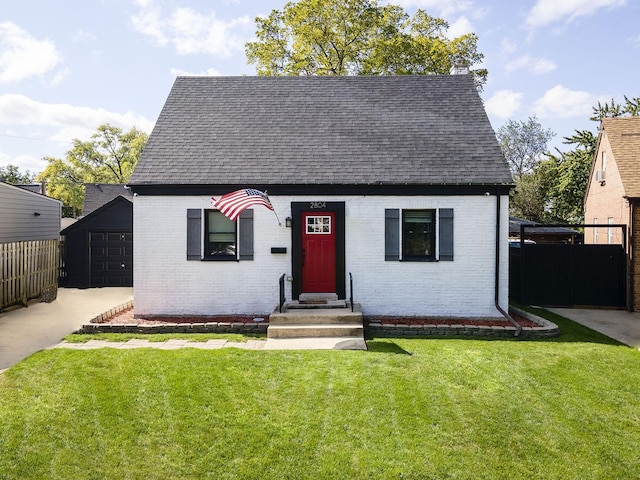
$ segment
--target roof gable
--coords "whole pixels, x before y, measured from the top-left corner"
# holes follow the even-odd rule
[[[103,212],[121,205],[132,210],[133,204],[131,200],[120,195],[114,198],[93,211],[87,215],[79,218],[76,221],[65,228],[59,233],[62,235],[67,235],[82,227],[83,225],[97,217]]]
[[[636,198],[640,197],[640,116],[608,118],[602,119],[601,130],[601,136],[603,133],[607,137],[619,172],[626,196]]]
[[[124,184],[105,184],[87,183],[85,186],[85,192],[83,209],[82,213],[84,217],[102,206],[108,203],[119,196],[130,199],[133,196],[131,190],[126,188]]]
[[[224,185],[460,185],[511,185],[512,179],[472,79],[469,75],[424,75],[420,76],[340,77],[181,77],[177,78],[131,179],[130,185]]]
[[[24,188],[24,186],[20,185],[16,185],[10,184],[0,181],[0,188],[4,188],[8,190],[12,190],[16,194],[21,195],[26,197],[46,199],[48,201],[62,205],[63,202],[59,200],[40,193],[36,192],[31,189]]]

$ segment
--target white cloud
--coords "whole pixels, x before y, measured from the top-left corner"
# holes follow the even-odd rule
[[[446,34],[447,38],[454,39],[463,35],[474,32],[474,30],[471,23],[467,17],[463,15],[457,19],[457,20],[450,24],[450,27]]]
[[[91,43],[96,41],[97,37],[96,36],[81,29],[76,32],[73,36],[73,41],[77,43]]]
[[[158,45],[163,46],[167,44],[168,40],[163,31],[165,27],[165,22],[161,17],[161,12],[159,8],[154,7],[151,0],[145,1],[136,1],[141,10],[138,14],[131,17],[131,23],[134,30],[138,32],[151,37]]]
[[[71,148],[73,139],[89,140],[99,126],[106,123],[128,130],[134,126],[148,133],[153,129],[153,122],[133,112],[118,113],[99,108],[82,107],[65,104],[43,103],[18,94],[0,94],[0,124],[9,126],[2,135],[2,147],[4,151],[0,153],[0,162],[17,164],[20,168],[39,172],[47,165],[41,158],[47,156],[61,157]],[[40,151],[40,159],[32,155],[24,155],[24,145],[28,145],[30,150]]]
[[[63,104],[44,103],[33,100],[23,95],[15,94],[0,95],[0,124],[7,125],[40,126],[62,128],[89,128],[95,130],[99,125],[107,123],[124,128],[130,128],[134,126],[150,133],[154,123],[132,112],[120,113],[111,112],[107,110]]]
[[[522,93],[509,90],[501,90],[494,93],[485,103],[485,107],[488,114],[494,116],[505,119],[511,117],[519,108],[523,99],[523,95]]]
[[[57,66],[62,60],[62,56],[57,50],[53,42],[48,39],[39,40],[12,22],[1,22],[0,27],[0,83],[14,83],[31,77],[45,74]]]
[[[96,133],[97,124],[95,128],[90,128],[89,126],[75,125],[71,125],[69,126],[65,126],[55,131],[47,137],[47,140],[54,142],[59,142],[63,144],[71,145],[73,139],[88,140],[92,135]],[[122,125],[116,125],[122,128]]]
[[[222,76],[222,73],[213,68],[208,69],[200,72],[191,72],[179,69],[171,69],[171,75],[174,76]]]
[[[511,41],[508,37],[504,37],[502,40],[501,45],[501,52],[504,54],[509,55],[514,54],[517,50],[518,49],[517,44]]]
[[[552,61],[542,58],[532,58],[528,54],[506,64],[505,69],[507,73],[522,69],[526,69],[533,74],[539,75],[548,73],[556,69],[557,65]]]
[[[243,50],[245,39],[236,31],[247,29],[253,25],[250,16],[243,16],[229,20],[222,20],[217,18],[214,12],[203,14],[189,8],[177,7],[168,15],[163,15],[162,8],[155,5],[152,0],[138,0],[137,3],[141,10],[135,15],[131,17],[131,23],[134,30],[150,37],[161,47],[171,43],[178,54],[208,54],[224,58],[229,57],[235,52]]]
[[[534,28],[543,26],[566,19],[571,21],[580,16],[591,15],[601,8],[608,8],[610,9],[626,5],[627,0],[538,0],[529,13],[526,20],[527,25]]]
[[[37,173],[43,171],[47,162],[40,158],[32,157],[34,156],[22,155],[12,156],[8,154],[0,152],[0,166],[6,166],[10,164],[18,166],[21,172],[28,170],[32,173]]]
[[[640,48],[640,34],[628,38],[634,48]]]
[[[405,9],[414,7],[426,10],[428,12],[434,12],[438,15],[445,17],[463,12],[474,10],[474,1],[470,0],[390,0],[385,3],[397,5],[404,7]]]
[[[596,104],[598,100],[596,96],[584,91],[570,90],[561,85],[558,85],[548,90],[547,90],[543,96],[535,102],[534,109],[535,114],[541,118],[552,118],[589,117],[592,111],[592,106]]]
[[[66,69],[59,70],[51,79],[49,83],[50,87],[54,87],[58,85],[68,76],[70,72],[68,68],[64,68]]]

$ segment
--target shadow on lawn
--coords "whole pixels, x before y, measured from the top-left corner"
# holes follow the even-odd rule
[[[367,348],[369,352],[398,354],[407,355],[411,356],[412,354],[399,346],[391,340],[367,340]]]

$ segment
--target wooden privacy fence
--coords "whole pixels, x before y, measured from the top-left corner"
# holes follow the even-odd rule
[[[0,243],[0,310],[10,306],[19,304],[27,305],[28,300],[40,297],[45,301],[53,301],[57,295],[58,279],[60,262],[59,239],[50,240],[28,241],[5,243]]]

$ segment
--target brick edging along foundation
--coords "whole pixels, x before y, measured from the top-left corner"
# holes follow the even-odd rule
[[[529,339],[554,337],[560,334],[557,325],[543,318],[516,308],[511,308],[512,312],[540,326],[534,327],[523,326],[518,337],[514,337],[517,329],[513,326],[496,326],[465,324],[426,324],[420,325],[398,322],[394,324],[386,324],[371,322],[364,330],[368,338],[381,337],[393,338],[398,337],[458,338],[510,338]]]
[[[90,322],[91,324],[104,322],[106,320],[123,311],[133,308],[133,299],[127,302],[111,309],[91,319]]]
[[[77,333],[87,334],[92,333],[143,333],[147,334],[162,333],[229,333],[252,334],[266,334],[268,326],[268,316],[264,316],[266,322],[222,322],[208,321],[200,323],[169,323],[153,325],[119,324],[99,323],[133,306],[133,302],[128,302],[96,317],[89,324],[85,324]],[[365,338],[384,337],[390,338],[401,337],[460,338],[514,338],[516,330],[514,326],[495,326],[464,324],[425,324],[421,325],[411,324],[411,319],[407,319],[406,324],[399,320],[394,324],[385,324],[370,320],[365,327]],[[543,318],[518,309],[512,308],[514,313],[539,325],[539,327],[523,327],[518,338],[547,338],[559,335],[559,329],[556,325]]]

